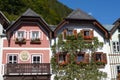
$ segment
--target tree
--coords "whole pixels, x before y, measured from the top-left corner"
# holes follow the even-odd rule
[[[57,80],[75,80],[73,79],[80,80],[99,80],[106,77],[106,73],[102,72],[98,70],[98,66],[97,65],[92,58],[93,53],[95,52],[98,47],[102,47],[103,45],[103,44],[101,41],[100,43],[97,37],[95,37],[93,38],[92,43],[86,42],[80,34],[76,35],[78,36],[73,35],[69,36],[67,36],[66,40],[64,40],[62,39],[62,35],[59,35],[58,40],[59,41],[52,46],[53,55],[51,61],[52,66],[53,74],[55,74],[55,75],[54,79]],[[81,53],[81,52],[86,49],[90,49],[89,50],[91,54],[90,53],[90,58],[84,62],[77,63],[75,59],[77,54],[77,53]],[[67,60],[67,62],[63,64],[64,63],[60,63],[56,60],[58,60],[58,52],[62,54],[70,55],[68,56],[69,60]],[[61,73],[62,75],[59,74]]]

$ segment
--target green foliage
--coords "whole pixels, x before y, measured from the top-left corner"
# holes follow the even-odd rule
[[[42,15],[43,18],[50,24],[57,24],[72,11],[71,9],[57,1],[58,0],[0,0],[0,9],[7,17],[10,21],[15,20],[24,12],[29,8],[33,9],[34,11],[41,15]]]
[[[57,42],[54,46],[53,52],[55,52],[51,60],[52,68],[54,75],[55,73],[55,78],[53,79],[58,80],[74,80],[76,77],[76,80],[99,80],[106,77],[106,73],[102,72],[98,70],[98,65],[96,65],[96,63],[91,59],[92,60],[88,62],[90,63],[83,63],[81,62],[80,64],[76,64],[75,57],[76,50],[77,51],[81,51],[85,49],[90,49],[92,51],[96,50],[100,45],[102,48],[103,44],[102,42],[99,42],[98,38],[94,37],[93,41],[90,45],[90,43],[86,44],[86,43],[80,34],[78,34],[77,38],[73,35],[69,36],[68,35],[66,40],[64,40],[62,39],[62,35],[59,35],[58,38],[58,44]],[[59,52],[63,52],[67,51],[69,55],[69,63],[67,65],[63,66],[61,66],[57,63],[55,58],[56,58],[55,54],[57,50]],[[58,72],[62,70],[63,71],[63,75],[59,75]]]

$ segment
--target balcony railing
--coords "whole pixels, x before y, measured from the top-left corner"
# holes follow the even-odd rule
[[[32,63],[28,64],[30,63],[25,64],[27,63],[21,64],[22,63],[18,64],[6,64],[5,67],[5,75],[49,75],[50,73],[50,64],[48,63]]]

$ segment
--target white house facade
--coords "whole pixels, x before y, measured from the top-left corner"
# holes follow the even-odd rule
[[[107,78],[104,80],[111,80],[110,68],[108,55],[111,53],[109,42],[109,34],[106,28],[105,28],[95,19],[90,15],[89,15],[86,13],[78,9],[79,10],[75,10],[64,19],[57,27],[54,31],[54,35],[56,39],[55,38],[56,42],[55,40],[56,43],[58,39],[57,37],[60,33],[61,34],[63,35],[63,39],[66,35],[74,34],[73,35],[80,33],[84,36],[85,37],[83,37],[87,44],[88,43],[92,43],[92,39],[93,37],[97,37],[99,41],[103,43],[103,47],[101,49],[101,47],[96,50],[96,52],[97,54],[95,55],[100,54],[98,53],[102,54],[102,53],[106,55],[106,57],[102,57],[102,55],[100,56],[101,60],[102,63],[102,58],[104,63],[104,59],[106,63],[104,67],[100,67],[99,70],[107,73]],[[88,53],[86,54],[90,54],[92,53],[91,50],[87,49],[89,50],[84,50],[82,51]]]
[[[3,39],[5,36],[5,32],[4,34],[5,30],[9,24],[9,21],[1,11],[0,12],[0,80],[3,80],[3,69],[2,65],[3,67],[2,62],[2,55],[3,51],[2,53],[3,45]]]

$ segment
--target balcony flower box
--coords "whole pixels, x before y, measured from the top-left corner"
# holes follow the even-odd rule
[[[16,38],[15,43],[16,44],[26,44],[26,39],[24,38]]]
[[[34,44],[41,44],[41,42],[39,38],[35,38],[37,39],[31,39],[31,42],[29,43]]]
[[[87,40],[92,40],[92,37],[90,36],[84,36],[84,39]]]
[[[60,64],[59,65],[63,66],[67,64],[67,62],[66,61],[62,61],[58,63]]]
[[[96,63],[96,64],[99,68],[103,68],[104,67],[106,63],[101,61],[94,62]]]
[[[118,73],[117,78],[117,80],[120,80],[120,73]]]

